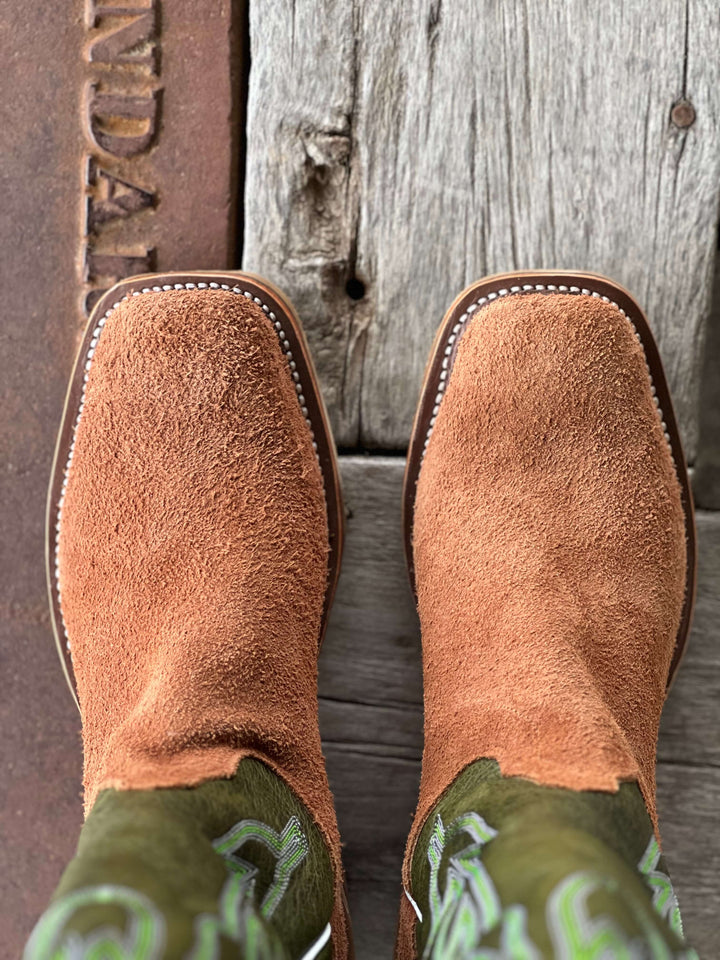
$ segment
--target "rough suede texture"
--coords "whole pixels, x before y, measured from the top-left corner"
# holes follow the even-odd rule
[[[433,804],[464,767],[479,757],[496,758],[503,773],[576,790],[617,790],[620,781],[637,779],[655,826],[655,757],[658,728],[685,590],[685,531],[678,479],[653,401],[642,348],[626,318],[613,306],[583,295],[535,294],[507,296],[476,312],[463,335],[419,478],[414,518],[414,560],[423,643],[425,698],[425,745],[420,799],[408,851]]]
[[[270,321],[256,304],[229,292],[203,290],[143,294],[126,301],[109,317],[94,354],[65,497],[59,546],[61,592],[83,720],[87,811],[102,788],[141,789],[187,785],[233,775],[241,758],[255,755],[280,775],[306,804],[328,842],[337,879],[333,921],[335,956],[346,956],[348,950],[341,894],[340,844],[322,755],[317,718],[317,652],[327,575],[328,531],[321,476],[287,364]]]
[[[464,768],[479,758],[496,758],[503,774],[576,790],[618,791],[620,781],[638,780],[656,831],[655,760],[658,726],[685,593],[685,530],[679,483],[653,400],[643,350],[626,318],[614,307],[590,296],[567,294],[522,294],[503,297],[473,314],[461,338],[418,482],[414,516],[414,567],[423,642],[425,739],[419,802],[407,846],[402,878],[408,890],[414,845],[431,808]],[[405,897],[401,899],[396,960],[415,957],[415,914]]]

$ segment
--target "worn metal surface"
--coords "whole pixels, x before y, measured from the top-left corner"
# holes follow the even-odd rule
[[[19,5],[1,0],[0,33],[4,53],[0,121],[0,230],[2,307],[0,317],[0,633],[3,693],[0,699],[0,904],[0,957],[17,957],[32,920],[44,905],[74,847],[80,822],[79,718],[64,689],[50,637],[43,564],[43,530],[46,490],[54,441],[76,343],[83,323],[84,299],[126,272],[144,268],[223,267],[233,264],[235,252],[236,109],[231,78],[237,67],[230,0],[201,7],[190,0],[174,0],[160,8],[157,0],[99,6],[89,3]]]
[[[245,266],[270,273],[295,298],[307,322],[340,445],[402,450],[406,446],[427,350],[445,309],[466,284],[484,275],[515,269],[560,268],[601,272],[626,285],[645,308],[660,344],[690,460],[696,453],[699,369],[715,245],[720,189],[720,31],[716,5],[705,0],[660,0],[651,7],[637,0],[614,0],[599,7],[579,0],[549,5],[541,0],[521,4],[398,0],[374,5],[366,2],[286,4],[258,0],[250,6],[253,59],[249,94]],[[355,276],[365,282],[366,295],[357,301],[346,293],[346,282]]]

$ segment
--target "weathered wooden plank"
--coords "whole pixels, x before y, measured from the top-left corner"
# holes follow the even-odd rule
[[[418,621],[407,578],[402,543],[400,508],[400,495],[404,462],[401,458],[342,458],[344,487],[348,514],[348,530],[338,595],[331,614],[328,638],[322,651],[321,695],[351,702],[418,705],[422,703],[422,679]]]
[[[398,457],[341,457],[341,469],[349,519],[342,576],[320,660],[321,727],[343,838],[360,959],[389,957],[396,919],[400,863],[417,792],[422,748],[422,699],[419,627],[407,581],[401,537],[400,498],[404,461]],[[720,850],[716,827],[720,798],[720,650],[717,639],[720,616],[720,514],[698,513],[699,579],[694,625],[683,666],[666,705],[659,746],[659,797],[665,843],[679,890],[687,927],[701,955],[713,956],[717,947],[715,880]]]
[[[704,360],[701,380],[698,449],[693,480],[693,491],[696,504],[705,509],[720,510],[720,377],[718,373],[720,369],[720,247],[716,256],[711,307],[704,349]]]
[[[265,273],[282,284],[292,297],[306,324],[328,405],[341,442],[356,443],[358,431],[349,425],[356,422],[363,363],[362,355],[369,301],[356,303],[346,296],[345,286],[354,269],[358,208],[358,167],[354,155],[358,147],[353,131],[357,75],[354,3],[281,4],[263,3],[250,5],[252,65],[248,104],[243,267]],[[279,108],[278,98],[286,98],[287,109]]]
[[[720,765],[720,514],[700,511],[696,515],[698,535],[698,582],[693,624],[686,654],[664,710],[660,731],[659,752],[661,759],[675,762]],[[720,813],[720,795],[716,803]]]
[[[330,699],[321,697],[319,706],[321,727],[325,733],[324,744],[350,749],[356,752],[416,760],[422,755],[422,708],[421,704],[383,702],[373,703]],[[324,682],[328,671],[324,669]]]
[[[638,0],[611,0],[599,18],[596,6],[577,0],[549,7],[541,0],[518,4],[400,0],[379,4],[320,1],[297,5],[260,1],[251,5],[252,70],[250,79],[244,266],[270,274],[295,298],[306,322],[341,445],[401,449],[406,445],[425,358],[433,333],[450,301],[468,282],[484,274],[516,268],[547,267],[582,268],[607,273],[627,285],[647,309],[663,353],[690,457],[696,448],[699,358],[708,304],[720,181],[720,28],[712,0],[659,0],[651,9]],[[365,282],[366,296],[355,301],[344,292],[347,279],[357,276]],[[672,112],[673,105],[686,100],[693,106]]]
[[[356,960],[391,960],[397,923],[399,903],[402,892],[399,873],[394,869],[392,880],[381,875],[374,879],[354,878],[349,882],[349,897],[352,920]]]
[[[331,745],[325,747],[328,770],[334,792],[343,845],[343,858],[346,872],[357,960],[388,960],[391,956],[401,892],[401,867],[405,844],[417,796],[420,768],[419,761],[389,756],[371,755]]]
[[[717,921],[718,909],[718,893],[717,880],[720,869],[720,843],[717,836],[718,814],[720,807],[720,770],[714,767],[698,767],[682,764],[659,763],[657,772],[659,813],[665,853],[677,893],[688,938],[703,958],[717,957],[720,952],[720,928]]]

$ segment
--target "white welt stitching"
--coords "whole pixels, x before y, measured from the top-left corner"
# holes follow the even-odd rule
[[[547,291],[591,296],[611,305],[621,313],[630,324],[642,349],[642,339],[630,317],[617,303],[606,296],[590,289],[562,285],[526,284],[522,286],[514,286],[487,293],[484,297],[469,305],[466,311],[454,325],[446,342],[440,375],[437,386],[434,404],[421,456],[421,463],[425,456],[438,414],[448,380],[450,360],[454,344],[469,318],[475,311],[496,299],[519,293],[534,291],[541,292]],[[649,379],[654,403],[657,410],[665,438],[670,449],[671,457],[674,461],[671,444],[671,440],[663,415],[647,359],[643,347],[643,355]]]
[[[259,298],[237,286],[233,286],[212,282],[166,284],[161,286],[146,287],[132,292],[131,296],[175,290],[202,290],[206,289],[221,290],[244,296],[260,306],[272,322],[281,346],[288,362],[301,410],[309,428],[314,451],[319,464],[318,448],[299,376],[288,339],[280,321],[272,310]],[[70,644],[66,626],[62,612],[59,570],[59,536],[62,512],[70,467],[75,449],[75,438],[84,407],[87,384],[95,350],[106,321],[121,304],[130,298],[126,295],[111,306],[99,320],[94,330],[85,359],[82,392],[75,422],[67,461],[65,466],[55,525],[55,544],[54,571],[58,602],[66,645],[69,651]],[[321,467],[321,479],[324,488],[324,479]]]

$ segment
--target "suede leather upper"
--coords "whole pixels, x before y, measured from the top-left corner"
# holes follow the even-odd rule
[[[83,721],[87,810],[103,787],[142,789],[186,785],[233,775],[242,756],[256,756],[276,771],[304,801],[326,837],[341,886],[339,838],[321,750],[317,718],[317,655],[327,575],[328,529],[321,475],[288,366],[271,323],[256,303],[228,291],[185,291],[141,294],[124,302],[109,316],[93,357],[66,490],[59,540],[60,587]],[[336,936],[344,922],[338,908],[334,921]]]
[[[423,642],[425,697],[425,748],[420,799],[412,840],[435,800],[465,766],[481,756],[498,759],[502,773],[574,789],[617,790],[619,781],[637,779],[655,823],[655,742],[685,591],[685,527],[678,480],[653,399],[643,351],[627,319],[612,305],[583,294],[520,294],[500,298],[473,314],[463,334],[419,477],[414,516],[414,563]]]

